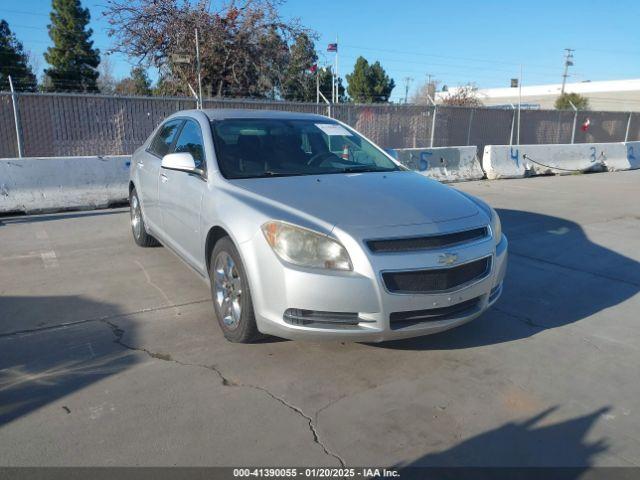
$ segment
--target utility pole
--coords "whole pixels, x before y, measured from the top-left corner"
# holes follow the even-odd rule
[[[195,31],[196,53],[197,68],[198,84],[198,97],[199,109],[203,109],[202,89],[201,68],[199,49],[199,41],[198,30],[196,27]]]
[[[404,103],[407,104],[408,100],[408,93],[410,85],[410,84],[414,79],[410,77],[406,77],[404,78],[405,84],[405,94]]]
[[[563,78],[561,90],[561,96],[565,91],[565,86],[568,75],[568,68],[574,65],[573,60],[573,53],[576,49],[565,48],[565,52],[564,71],[562,76]]]
[[[335,64],[335,103],[339,103],[339,66],[338,59],[339,43],[338,36],[336,33],[336,41]]]
[[[429,73],[426,74],[427,78],[427,94],[432,97],[436,96],[435,95],[435,88],[432,88],[432,79],[433,75]]]

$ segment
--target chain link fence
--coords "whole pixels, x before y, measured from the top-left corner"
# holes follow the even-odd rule
[[[344,104],[334,105],[238,99],[206,99],[203,108],[235,108],[280,110],[328,115],[348,124],[385,148],[417,148],[424,147],[477,145],[480,151],[488,144],[527,144],[611,142],[640,139],[640,113],[615,112],[536,110],[521,110],[519,126],[517,109],[510,109],[376,104],[372,105]],[[187,98],[145,97],[123,97],[100,95],[24,93],[14,94],[0,92],[0,158],[11,158],[19,156],[17,131],[21,138],[22,157],[131,154],[144,141],[159,122],[176,111],[197,107],[195,100]],[[588,119],[590,124],[586,132],[580,128]],[[14,101],[17,120],[14,115]]]

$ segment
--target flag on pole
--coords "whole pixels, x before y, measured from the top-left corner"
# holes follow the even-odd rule
[[[583,132],[587,132],[590,126],[591,122],[590,123],[590,118],[587,118],[585,122],[581,125],[581,129]]]
[[[336,43],[329,43],[327,48],[327,52],[337,52],[338,50],[338,44]]]

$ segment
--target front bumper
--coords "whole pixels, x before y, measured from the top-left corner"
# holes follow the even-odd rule
[[[431,265],[437,252],[395,256],[366,256],[368,268],[356,269],[352,272],[330,272],[299,268],[281,263],[262,238],[255,238],[240,247],[249,277],[258,329],[263,333],[280,337],[299,340],[336,340],[364,342],[378,342],[433,334],[462,325],[479,316],[499,298],[506,271],[508,243],[504,234],[499,244],[494,248],[493,239],[457,249],[463,261],[491,255],[491,269],[482,279],[453,291],[424,294],[408,294],[388,293],[379,273],[391,267]],[[285,312],[292,308],[309,311],[330,312],[356,312],[361,321],[355,325],[338,325],[326,324],[296,325],[284,320]],[[391,313],[445,308],[474,300],[474,307],[440,320],[431,320],[400,327],[390,321]],[[363,258],[356,258],[355,263],[365,263]]]

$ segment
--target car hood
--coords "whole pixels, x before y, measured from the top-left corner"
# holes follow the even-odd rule
[[[331,224],[341,226],[371,227],[409,225],[442,222],[473,216],[478,213],[478,207],[470,200],[452,188],[414,172],[391,172],[387,173],[370,172],[366,173],[261,178],[232,180],[233,184],[269,200],[274,203],[283,205]]]

